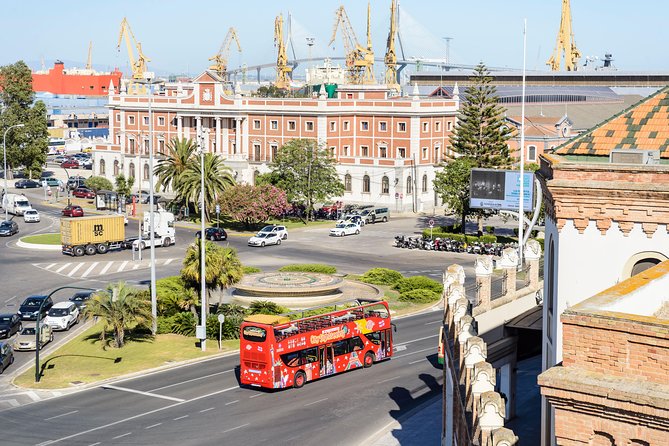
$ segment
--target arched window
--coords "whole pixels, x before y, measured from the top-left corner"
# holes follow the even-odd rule
[[[635,254],[628,259],[623,268],[620,280],[625,280],[650,268],[668,259],[664,254],[654,251],[644,251]]]
[[[346,174],[344,184],[345,182],[345,191],[347,192],[351,192],[352,190],[352,179],[350,174]]]
[[[99,165],[99,174],[101,175],[105,175],[106,172],[104,171],[106,170],[105,161],[104,159],[101,159]]]
[[[426,174],[422,177],[422,192],[425,193],[427,192],[428,188],[428,178]]]
[[[368,175],[364,175],[363,180],[363,188],[362,192],[365,193],[369,193],[370,191],[370,178]]]
[[[412,178],[410,175],[407,179],[406,186],[406,193],[408,194],[412,194],[413,192],[413,185]]]
[[[134,163],[131,162],[129,165],[129,170],[128,177],[130,178],[134,178],[135,176],[135,167]]]
[[[119,175],[119,164],[118,160],[115,160],[113,164],[113,174],[115,177]]]
[[[530,161],[536,161],[536,146],[534,145],[529,145],[527,149],[527,160]]]
[[[382,194],[389,194],[389,178],[386,176],[385,175],[382,179]]]
[[[631,277],[642,272],[662,262],[656,258],[646,258],[636,262],[632,268]]]
[[[143,170],[143,180],[149,180],[150,173],[149,166],[148,164],[145,164]]]

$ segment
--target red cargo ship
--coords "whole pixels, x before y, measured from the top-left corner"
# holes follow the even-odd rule
[[[53,68],[46,71],[36,71],[32,72],[33,88],[34,92],[47,92],[60,95],[93,96],[107,96],[111,82],[117,92],[121,82],[122,72],[116,68],[113,72],[99,72],[89,69],[64,69],[64,63],[60,61],[56,61]]]

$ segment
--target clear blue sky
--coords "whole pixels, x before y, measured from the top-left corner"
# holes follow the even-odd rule
[[[308,56],[306,37],[315,37],[314,56],[342,56],[344,52],[340,34],[332,46],[328,46],[334,22],[334,12],[341,3],[345,6],[359,41],[365,44],[367,2],[359,0],[325,1],[321,0],[259,1],[200,0],[195,2],[167,0],[117,0],[112,2],[65,0],[55,2],[22,0],[2,3],[0,65],[22,60],[37,68],[42,57],[50,64],[56,58],[82,66],[86,60],[89,41],[93,40],[93,63],[99,70],[117,66],[128,73],[128,56],[124,44],[120,52],[116,50],[121,19],[127,17],[136,38],[151,61],[148,69],[159,72],[199,74],[209,65],[208,58],[217,52],[230,26],[236,27],[242,46],[242,54],[231,51],[229,67],[272,62],[276,57],[273,42],[273,26],[275,15],[292,13],[294,46],[298,57]],[[528,21],[527,69],[547,70],[545,63],[553,51],[560,20],[561,0],[524,0],[432,1],[400,0],[402,13],[400,26],[406,57],[444,58],[447,51],[443,36],[451,37],[450,58],[454,63],[474,65],[481,60],[490,66],[522,68],[522,24],[525,17]],[[669,29],[666,25],[669,7],[665,2],[606,0],[572,0],[572,18],[576,44],[584,56],[603,56],[605,52],[612,52],[618,69],[640,71],[669,71],[669,61],[665,48],[669,38]],[[383,57],[386,45],[390,0],[372,0],[372,36],[376,57]],[[383,68],[378,64],[375,71],[380,72]]]

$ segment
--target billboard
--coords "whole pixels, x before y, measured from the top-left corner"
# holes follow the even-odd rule
[[[485,169],[472,169],[470,180],[470,208],[478,208],[508,210],[518,210],[519,206],[520,192],[520,171]],[[534,197],[534,191],[533,172],[525,172],[523,185],[524,191],[523,208],[525,212],[529,212],[533,210]]]

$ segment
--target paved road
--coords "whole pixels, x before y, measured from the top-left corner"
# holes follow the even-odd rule
[[[310,383],[300,390],[266,391],[239,387],[237,376],[238,356],[228,356],[91,389],[82,392],[3,411],[1,415],[3,445],[37,445],[56,444],[71,445],[172,444],[185,445],[236,444],[257,445],[294,444],[307,445],[329,444],[338,445],[365,444],[365,440],[408,410],[440,391],[440,371],[436,366],[435,350],[440,311],[396,320],[398,330],[395,336],[395,355],[391,360],[376,364],[369,369],[355,370]]]

